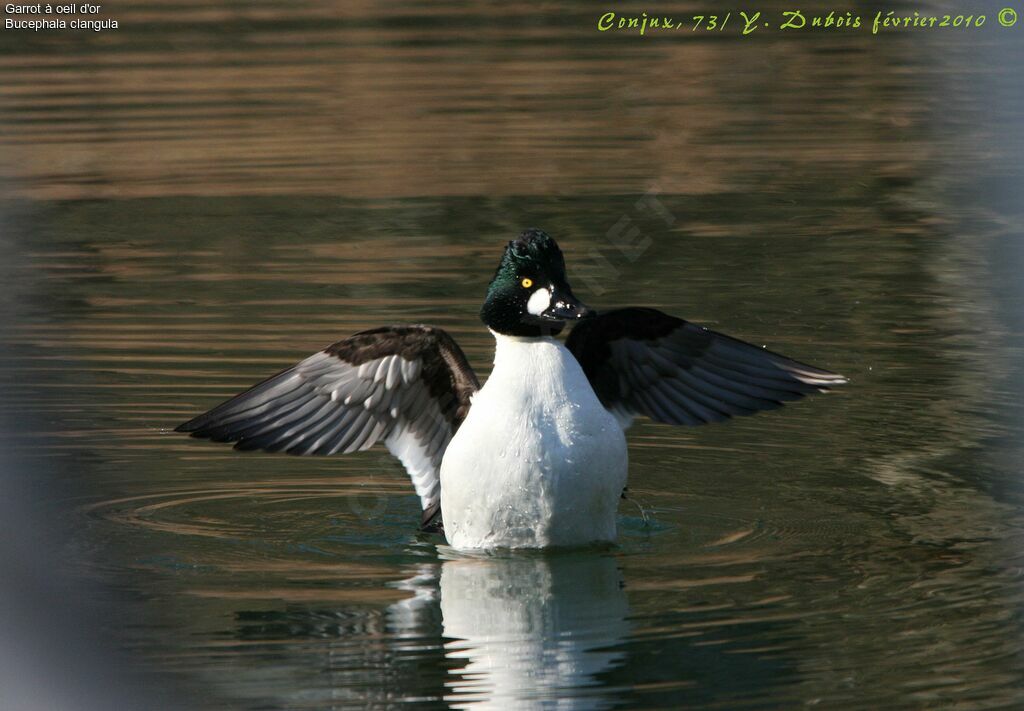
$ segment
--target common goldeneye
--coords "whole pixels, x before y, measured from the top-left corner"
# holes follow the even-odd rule
[[[563,256],[555,240],[541,230],[529,229],[507,245],[482,307],[481,319],[497,340],[494,368],[483,388],[456,342],[444,330],[424,325],[395,325],[360,332],[336,343],[177,428],[196,437],[235,443],[235,449],[325,455],[362,451],[381,441],[408,471],[423,507],[422,528],[441,531],[456,549],[537,548],[613,541],[616,536],[616,511],[628,476],[625,431],[637,415],[675,425],[698,425],[780,407],[782,403],[847,382],[843,376],[813,367],[650,308],[626,308],[598,314],[575,298],[567,281]],[[564,344],[554,337],[568,323],[576,324]]]

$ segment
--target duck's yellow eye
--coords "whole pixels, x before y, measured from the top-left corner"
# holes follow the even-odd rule
[[[528,278],[523,278],[521,281],[521,286],[524,288],[528,288],[532,287],[533,283],[533,280],[527,277]]]

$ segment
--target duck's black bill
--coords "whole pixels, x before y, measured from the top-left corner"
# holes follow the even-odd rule
[[[552,301],[552,305],[546,311],[542,312],[541,316],[557,321],[573,321],[591,317],[597,314],[595,310],[587,306],[573,297],[566,298],[559,298],[557,295]]]
[[[565,288],[556,289],[552,295],[549,307],[537,315],[529,315],[529,320],[536,325],[561,325],[568,321],[575,321],[594,316],[598,313],[584,304],[575,297],[569,289]]]

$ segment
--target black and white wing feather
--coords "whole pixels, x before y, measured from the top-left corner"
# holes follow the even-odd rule
[[[578,323],[565,344],[576,357],[602,403],[627,428],[638,414],[662,423],[682,425],[698,425],[780,407],[783,403],[848,382],[843,376],[805,364],[650,308],[625,308]]]
[[[386,327],[360,332],[327,348],[176,428],[195,437],[235,443],[235,449],[283,452],[298,455],[330,455],[364,450],[381,441],[402,463],[411,477],[425,512],[424,522],[437,511],[440,493],[440,465],[446,447],[468,412],[471,394],[480,388],[477,379],[457,343],[442,329],[416,325]]]

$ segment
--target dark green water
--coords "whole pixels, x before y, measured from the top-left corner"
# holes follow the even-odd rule
[[[289,10],[263,5],[122,7],[119,33],[59,40],[18,34],[0,53],[3,289],[2,414],[7,490],[0,590],[11,613],[5,655],[31,666],[38,695],[73,688],[83,708],[137,707],[267,709],[445,706],[608,708],[1008,708],[1024,704],[1024,337],[1021,32],[991,27],[972,35],[817,35],[631,40],[592,33],[589,6],[366,6],[302,3]],[[493,343],[475,314],[505,240],[534,224],[560,239],[577,295],[596,306],[651,305],[849,376],[848,388],[765,415],[691,431],[641,423],[630,430],[631,498],[620,507],[621,541],[613,550],[466,558],[415,532],[419,506],[402,469],[383,451],[326,460],[240,453],[171,433],[173,426],[340,337],[381,323],[428,322],[451,331],[481,374],[489,369]],[[636,251],[621,252],[608,235],[618,226],[639,229]]]

